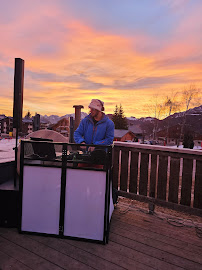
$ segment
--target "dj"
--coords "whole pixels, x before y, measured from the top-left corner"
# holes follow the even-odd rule
[[[79,126],[74,133],[74,138],[76,143],[80,144],[81,143],[99,145],[109,145],[113,143],[114,135],[114,123],[103,113],[104,109],[104,102],[98,99],[92,99],[91,102],[88,107],[90,108],[90,114],[87,116],[81,121]]]
[[[92,99],[91,102],[88,107],[90,108],[90,114],[83,119],[80,123],[79,127],[77,129],[74,133],[74,138],[76,143],[82,143],[98,145],[109,145],[113,143],[114,135],[114,123],[103,113],[104,109],[104,102],[98,99]],[[117,202],[118,195],[117,194],[117,190],[113,188],[113,201],[115,205]],[[77,167],[89,167],[89,164],[83,164],[79,163]],[[103,165],[96,164],[94,165],[90,165],[90,166],[98,168],[103,168]],[[87,149],[89,150],[87,151],[93,151],[95,147],[91,147]]]

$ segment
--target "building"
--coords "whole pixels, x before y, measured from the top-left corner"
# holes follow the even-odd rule
[[[128,141],[134,141],[136,138],[135,134],[132,134],[134,133],[128,130],[119,129],[115,129],[114,132],[114,141],[123,141],[121,142]]]
[[[40,130],[43,129],[47,129],[48,128],[50,124],[44,121],[40,120]]]
[[[141,128],[139,126],[135,125],[130,125],[128,130],[132,132],[134,135],[135,133],[136,138],[138,139],[142,139],[143,137],[143,132]]]
[[[33,120],[31,119],[23,119],[22,122],[22,134],[26,135],[32,133],[33,131]]]
[[[120,129],[115,129],[114,134],[114,141],[123,141],[121,142],[128,141],[136,142],[141,139],[142,139],[143,135],[143,133],[139,126],[133,126],[135,125],[131,126],[130,126],[128,130]]]
[[[3,114],[1,115],[0,116],[0,134],[2,133],[9,134],[9,132],[13,132],[13,117],[7,117]],[[27,135],[33,132],[33,118],[23,118],[22,121],[21,132],[22,134],[20,135]],[[46,129],[49,125],[50,124],[44,121],[39,121],[39,124],[40,128],[38,129]]]
[[[2,132],[2,121],[6,116],[4,114],[0,114],[0,135]]]
[[[1,125],[0,124],[1,130],[0,129],[1,133],[3,133],[10,134],[8,133],[13,131],[13,118],[11,117],[2,117],[4,118],[0,119]]]
[[[70,122],[68,118],[64,118],[60,120],[55,124],[51,126],[51,129],[65,136],[66,137],[70,136],[69,135],[70,129]]]

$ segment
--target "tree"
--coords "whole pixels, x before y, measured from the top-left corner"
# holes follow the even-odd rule
[[[29,110],[28,111],[26,115],[25,114],[25,119],[30,119],[31,118],[31,114]]]
[[[189,109],[191,105],[197,105],[199,102],[199,94],[201,91],[201,89],[198,89],[194,84],[190,84],[187,88],[186,86],[182,92],[182,100],[181,105],[183,109],[184,107],[183,118],[181,128],[180,137],[180,141],[182,141],[183,136],[185,128],[186,122],[186,117]]]
[[[184,133],[183,146],[184,148],[188,148],[193,149],[194,145],[193,136],[190,131],[188,131]]]
[[[125,118],[124,113],[121,103],[119,107],[116,105],[114,112],[114,114],[112,116],[112,121],[114,122],[115,128],[116,129],[126,129],[127,131],[128,127],[128,123],[126,117]]]
[[[164,110],[167,116],[167,134],[166,136],[168,141],[169,135],[170,122],[170,118],[169,116],[179,110],[180,106],[179,101],[178,103],[177,98],[178,92],[175,93],[170,96],[167,96],[165,101],[164,104]]]
[[[148,106],[148,110],[151,116],[155,118],[154,119],[152,122],[153,126],[153,137],[152,135],[153,140],[156,140],[157,138],[157,134],[159,123],[159,119],[161,118],[163,110],[163,103],[159,96],[159,94],[154,94],[151,99],[149,104],[146,105],[147,108]]]

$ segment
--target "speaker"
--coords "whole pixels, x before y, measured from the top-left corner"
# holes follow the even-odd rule
[[[0,227],[17,227],[18,223],[19,204],[19,191],[15,190],[0,190]]]
[[[33,131],[36,131],[40,129],[40,114],[36,114],[33,118]]]
[[[23,100],[23,95],[24,77],[24,60],[20,58],[15,58],[15,65],[14,84],[14,94],[13,113],[13,127],[15,128],[19,128],[20,130],[22,123],[22,118]]]

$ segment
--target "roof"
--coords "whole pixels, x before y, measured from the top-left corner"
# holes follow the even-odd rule
[[[0,120],[4,119],[6,116],[4,114],[0,114]]]
[[[129,126],[129,130],[133,132],[135,134],[142,134],[143,133],[141,128],[140,127],[136,125],[131,125],[133,126]]]
[[[114,132],[114,137],[119,138],[123,137],[123,136],[129,132],[130,132],[132,131],[121,129],[115,129]]]
[[[22,122],[25,123],[33,123],[33,120],[31,119],[24,119],[26,118],[22,119]]]

